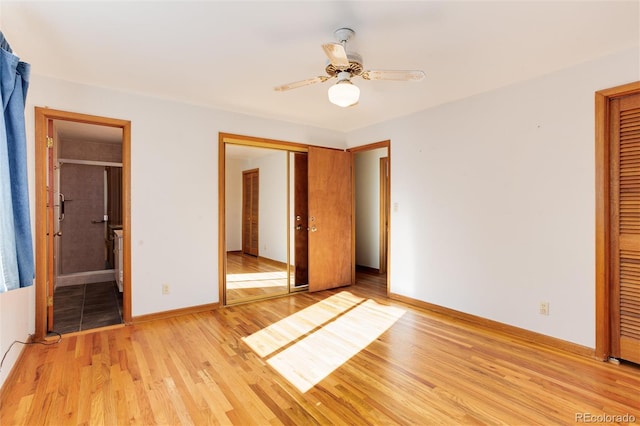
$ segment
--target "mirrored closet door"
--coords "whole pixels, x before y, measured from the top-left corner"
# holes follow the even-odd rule
[[[307,240],[306,185],[306,157],[305,148],[294,145],[271,143],[240,137],[221,137],[221,152],[225,159],[221,164],[224,171],[224,195],[220,201],[224,206],[224,257],[223,296],[225,305],[240,303],[278,296],[306,289]]]

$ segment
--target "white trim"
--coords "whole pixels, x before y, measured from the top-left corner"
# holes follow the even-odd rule
[[[83,160],[69,159],[59,158],[58,163],[62,165],[66,163],[69,164],[91,165],[98,166],[122,167],[122,163],[101,161]]]

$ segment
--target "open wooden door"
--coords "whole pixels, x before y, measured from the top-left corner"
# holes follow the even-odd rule
[[[310,147],[308,153],[308,162],[309,246],[309,263],[308,267],[309,291],[318,291],[352,284],[352,192],[351,153],[342,151],[314,147]]]
[[[613,99],[610,106],[611,118],[611,244],[611,343],[612,356],[640,364],[640,93],[630,96]]]

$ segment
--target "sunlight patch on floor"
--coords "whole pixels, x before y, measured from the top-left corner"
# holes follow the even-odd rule
[[[242,338],[260,357],[265,357],[278,350],[326,323],[342,313],[362,302],[363,298],[357,297],[348,292],[341,292],[327,298],[271,325],[249,336]]]
[[[354,296],[347,292],[341,292],[305,309],[313,308],[319,304],[326,305],[317,312],[321,312],[324,318],[328,313],[325,306],[338,302],[353,303],[351,307],[342,306],[323,326],[312,332],[299,333],[310,326],[303,317],[296,317],[301,311],[274,324],[276,327],[267,332],[271,326],[243,339],[257,353],[262,357],[261,353],[269,354],[286,345],[286,341],[293,342],[292,335],[306,336],[269,358],[267,362],[302,392],[306,392],[374,341],[397,321],[406,311],[396,307],[381,305],[372,300],[365,300]],[[321,319],[316,318],[316,323]]]

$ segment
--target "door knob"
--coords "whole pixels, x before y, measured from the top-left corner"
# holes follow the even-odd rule
[[[317,227],[314,225],[312,225],[310,229],[311,232],[315,232],[317,231]]]
[[[297,232],[298,231],[302,230],[302,225],[298,224],[296,227]]]

